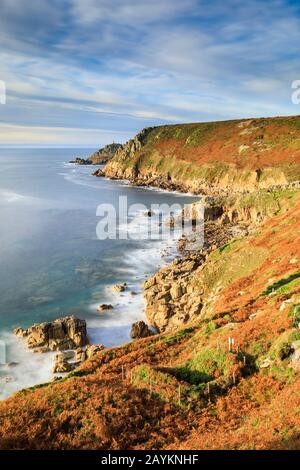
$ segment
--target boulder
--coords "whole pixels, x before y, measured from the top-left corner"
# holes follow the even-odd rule
[[[113,290],[116,292],[120,293],[125,291],[127,287],[127,284],[125,283],[123,284],[118,284],[114,286],[113,285]]]
[[[56,361],[53,369],[53,373],[65,373],[69,372],[73,370],[74,366],[71,364],[65,359],[61,361]]]
[[[26,337],[28,333],[26,332],[28,331],[22,328],[16,328],[13,332],[14,335],[22,338]]]
[[[138,338],[144,338],[153,335],[153,333],[149,328],[147,324],[143,321],[137,321],[132,325],[131,334],[131,338],[135,339]]]
[[[103,170],[99,168],[100,169],[95,170],[92,174],[92,176],[100,177],[104,177],[105,175],[104,171]]]
[[[98,312],[104,312],[102,311],[112,310],[113,308],[114,307],[110,304],[102,304],[98,306],[97,309]]]
[[[77,348],[75,352],[75,362],[77,363],[81,363],[83,362],[87,359],[87,355],[86,351],[82,348]]]
[[[69,162],[75,164],[80,165],[91,165],[92,163],[92,161],[78,157],[76,158],[74,158],[76,159]]]
[[[71,350],[72,351],[63,351],[58,353],[55,357],[55,361],[58,362],[63,362],[65,360],[73,360],[75,357],[75,352]]]
[[[79,319],[73,316],[69,316],[46,323],[36,324],[26,330],[19,328],[14,331],[15,334],[20,337],[26,338],[27,344],[30,349],[35,350],[39,352],[54,351],[58,350],[62,351],[79,347],[85,346],[88,344],[88,340],[85,320]]]
[[[183,295],[182,289],[180,285],[175,285],[177,284],[173,285],[170,291],[171,298],[174,300],[178,299],[179,298]]]
[[[106,348],[102,345],[88,345],[86,349],[87,358],[89,359],[96,355],[99,352],[103,351]]]

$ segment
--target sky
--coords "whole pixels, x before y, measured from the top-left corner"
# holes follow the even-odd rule
[[[113,141],[123,143],[144,127],[168,123],[195,122],[262,116],[291,115],[300,114],[300,106],[291,103],[292,81],[300,79],[300,6],[298,1],[285,0],[31,0],[0,0],[0,93],[6,87],[6,104],[0,104],[0,145],[100,147]]]

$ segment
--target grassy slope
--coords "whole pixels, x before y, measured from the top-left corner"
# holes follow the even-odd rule
[[[0,404],[0,448],[7,448],[192,448],[300,448],[300,375],[290,367],[290,357],[282,358],[282,352],[293,340],[300,339],[298,324],[300,320],[300,202],[286,212],[280,211],[278,215],[266,222],[256,233],[245,239],[236,241],[212,253],[203,269],[195,273],[191,279],[195,289],[207,289],[212,294],[197,323],[172,335],[163,335],[132,342],[123,347],[104,351],[91,361],[87,362],[67,379],[31,390],[22,391]],[[228,351],[228,336],[235,338],[235,347],[232,353]],[[266,358],[271,360],[271,366],[265,369],[258,368]],[[122,365],[127,376],[122,380]]]
[[[160,174],[168,174],[177,181],[183,182],[197,179],[210,182],[221,181],[221,185],[225,186],[229,183],[248,184],[254,184],[258,176],[261,187],[300,179],[300,117],[284,117],[282,118],[266,118],[237,121],[230,121],[162,126],[151,129],[147,132],[141,150],[130,156],[118,155],[112,161],[124,169],[136,166],[141,172],[154,171]]]

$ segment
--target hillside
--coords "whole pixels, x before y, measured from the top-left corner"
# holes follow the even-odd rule
[[[144,184],[200,193],[213,194],[217,192],[253,190],[286,184],[300,180],[300,116],[290,117],[267,118],[203,123],[169,125],[145,129],[132,140],[119,149],[114,158],[106,165],[104,171],[107,177],[128,179],[137,184]]]
[[[88,159],[91,163],[96,165],[99,164],[103,164],[108,162],[116,153],[121,147],[123,145],[116,143],[112,143],[100,149],[90,156]]]
[[[274,205],[273,215],[251,229],[248,235],[210,250],[203,261],[189,268],[185,284],[188,292],[199,298],[199,311],[183,325],[155,336],[133,341],[121,347],[102,351],[64,379],[20,392],[0,404],[0,448],[7,449],[204,449],[300,449],[300,374],[300,255],[300,191],[283,191],[270,196],[279,204]],[[253,207],[262,206],[266,196],[268,208],[270,194],[264,192],[247,203]],[[178,262],[168,268],[177,274]],[[182,309],[189,299],[182,297]],[[172,284],[178,287],[178,277]],[[191,262],[187,259],[179,263]]]

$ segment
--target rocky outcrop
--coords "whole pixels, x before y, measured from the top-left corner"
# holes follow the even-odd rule
[[[125,283],[121,284],[118,284],[112,287],[113,291],[118,292],[116,293],[121,293],[125,291],[127,288],[127,284]]]
[[[69,162],[71,163],[79,165],[99,165],[107,163],[108,161],[114,157],[116,153],[122,146],[122,144],[114,143],[105,146],[94,153],[88,158],[86,159],[79,157],[78,157],[71,161]],[[95,174],[95,176],[100,176],[99,174]]]
[[[110,310],[114,309],[113,308],[113,305],[109,304],[102,304],[98,306],[97,309],[98,312],[104,312]]]
[[[85,159],[78,157],[74,160],[73,160],[69,162],[77,165],[91,165],[92,163],[93,162],[88,159]]]
[[[104,177],[105,175],[102,169],[98,168],[100,169],[98,169],[92,173],[92,176],[100,177]]]
[[[131,334],[131,338],[135,339],[148,337],[153,335],[153,333],[149,328],[147,324],[143,321],[137,321],[132,325]]]
[[[204,259],[204,256],[198,255],[191,256],[193,257],[182,259],[176,259],[169,265],[163,268],[151,278],[144,283],[144,296],[146,300],[146,315],[151,325],[162,332],[167,331],[174,331],[195,318],[200,314],[202,306],[202,298],[196,294],[189,284],[189,278],[194,271],[200,266]]]
[[[88,345],[86,349],[87,360],[88,359],[90,359],[105,349],[103,345]]]
[[[122,147],[122,144],[116,143],[112,143],[100,149],[90,156],[88,160],[93,164],[102,164],[106,163],[115,156],[116,152]]]
[[[36,352],[44,352],[60,350],[61,351],[72,349],[85,346],[88,344],[88,340],[85,320],[79,319],[73,316],[68,316],[51,322],[36,324],[25,330],[21,328],[18,328],[14,331],[15,335],[26,339],[28,347]]]

